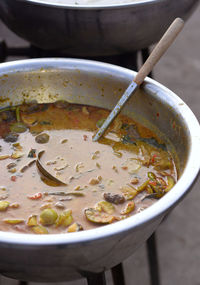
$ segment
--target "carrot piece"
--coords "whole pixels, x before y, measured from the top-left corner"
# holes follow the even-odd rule
[[[28,196],[29,199],[33,200],[37,200],[41,198],[42,198],[42,193],[40,192],[37,193],[31,196]]]

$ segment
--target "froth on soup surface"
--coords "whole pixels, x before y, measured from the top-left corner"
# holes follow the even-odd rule
[[[0,197],[0,230],[20,233],[47,234],[69,233],[89,229],[116,222],[138,213],[154,203],[172,188],[177,179],[177,174],[174,161],[166,146],[153,132],[124,115],[119,115],[114,121],[103,138],[96,142],[92,142],[92,137],[108,115],[110,111],[96,107],[74,104],[70,104],[65,101],[59,101],[49,104],[40,104],[36,102],[0,109],[0,166],[1,174]]]

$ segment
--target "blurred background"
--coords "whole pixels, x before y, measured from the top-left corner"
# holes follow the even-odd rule
[[[162,223],[156,232],[160,273],[161,285],[181,284],[182,285],[200,285],[200,277],[199,273],[200,263],[200,225],[199,221],[200,213],[200,194],[199,185],[200,179],[198,179],[193,189],[189,194],[173,211]],[[183,30],[176,40],[154,69],[153,74],[155,79],[173,91],[187,103],[199,120],[200,116],[200,6],[198,6],[188,21],[187,21]],[[126,281],[126,285],[143,284],[150,284],[149,272],[147,262],[146,243],[132,256],[123,263]],[[5,27],[5,26],[0,20],[0,38],[6,40],[7,44],[11,46],[27,46],[26,42],[18,37]],[[18,282],[1,276],[1,281],[3,285],[14,285]],[[86,285],[86,280],[77,280],[79,281],[66,282],[67,285]],[[106,276],[109,284],[112,284],[111,274],[107,271]],[[11,56],[8,60],[15,60]],[[60,285],[65,283],[55,283]],[[30,282],[30,285],[35,284]]]

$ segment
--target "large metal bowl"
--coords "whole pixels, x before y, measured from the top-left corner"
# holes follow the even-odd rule
[[[165,216],[189,191],[198,174],[200,167],[200,157],[199,153],[200,143],[200,127],[198,122],[191,110],[181,99],[168,89],[150,78],[147,78],[143,86],[129,101],[122,111],[157,132],[165,139],[167,135],[169,145],[173,144],[171,150],[175,149],[179,162],[179,180],[172,190],[153,205],[141,212],[122,221],[95,229],[75,233],[41,236],[29,234],[17,234],[6,232],[0,232],[0,272],[4,275],[22,280],[43,281],[64,281],[79,278],[90,272],[99,272],[111,268],[131,255],[153,232]],[[108,108],[112,108],[136,73],[133,71],[112,65],[93,61],[69,59],[35,59],[5,63],[0,65],[0,71],[1,107],[6,106],[10,103],[15,104],[25,101],[35,99],[39,102],[52,102],[59,99],[63,99],[77,103],[85,103]],[[159,111],[160,117],[156,116]]]
[[[198,0],[137,0],[132,3],[100,6],[85,5],[65,5],[54,3],[54,0],[48,0],[44,3],[40,0],[0,0],[0,17],[9,28],[17,34],[39,48],[50,50],[64,51],[67,55],[84,56],[88,57],[120,54],[134,51],[145,48],[158,41],[171,22],[177,17],[181,17],[186,20],[199,2]]]

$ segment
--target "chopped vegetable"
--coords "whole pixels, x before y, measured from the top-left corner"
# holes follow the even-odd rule
[[[41,133],[43,134],[40,134],[35,137],[35,141],[40,144],[44,144],[48,142],[49,140],[49,135],[45,133]]]
[[[54,169],[55,171],[59,171],[63,170],[69,166],[70,165],[66,163],[65,165],[59,167],[55,167]]]
[[[10,202],[6,201],[0,201],[0,211],[6,211],[10,204]]]
[[[16,109],[16,118],[17,122],[20,122],[20,106],[17,106]]]
[[[151,180],[155,181],[156,179],[156,175],[152,172],[148,172],[148,176]]]
[[[114,150],[113,154],[118,157],[121,158],[122,157],[122,153],[118,151]]]
[[[64,209],[65,208],[65,204],[61,202],[57,202],[55,205],[56,208],[60,209]]]
[[[92,156],[93,161],[94,159],[98,159],[100,156],[100,151],[95,151],[93,155]]]
[[[72,232],[76,232],[84,230],[83,229],[83,227],[78,223],[74,223],[68,227],[67,232],[71,233]]]
[[[87,135],[83,135],[84,142],[85,141],[87,141],[88,137]]]
[[[121,204],[125,202],[125,199],[123,195],[110,193],[104,193],[104,199],[109,202],[112,203],[117,204],[115,205],[120,204]]]
[[[115,208],[113,204],[109,202],[105,201],[100,201],[99,203],[98,201],[97,208],[100,212],[101,210],[108,214],[113,214],[115,210]]]
[[[89,184],[94,185],[98,184],[99,182],[99,180],[95,178],[91,178],[89,182]]]
[[[128,171],[129,174],[133,174],[137,172],[141,167],[141,166],[138,160],[133,158],[130,158],[126,160],[122,165],[122,167],[126,167]]]
[[[15,163],[10,163],[7,165],[7,169],[11,169],[16,167],[18,165]]]
[[[17,178],[16,176],[12,176],[10,177],[11,181],[16,182]]]
[[[33,158],[37,157],[36,156],[36,149],[31,149],[28,154],[28,157]]]
[[[4,137],[4,140],[7,142],[16,142],[18,139],[19,135],[15,133],[10,133]]]
[[[14,225],[24,223],[24,220],[22,219],[4,219],[4,222],[8,224]]]
[[[20,158],[25,154],[23,152],[16,150],[18,151],[13,152],[11,156],[12,159],[16,159]]]
[[[126,199],[127,200],[132,200],[138,193],[138,191],[134,188],[130,186],[126,185],[122,187],[121,188],[122,193],[123,191],[124,196]]]
[[[62,226],[66,227],[70,225],[73,221],[72,212],[71,210],[67,210],[63,212],[58,216],[58,218],[56,222],[56,227]]]
[[[145,190],[148,184],[149,184],[149,180],[147,180],[138,187],[137,188],[137,192],[139,193]]]
[[[33,215],[29,217],[27,223],[27,224],[29,227],[36,226],[38,225],[37,220],[37,215]]]
[[[140,138],[137,140],[144,142],[153,146],[157,148],[159,148],[163,150],[166,150],[166,145],[164,144],[157,143],[159,142],[154,138],[153,137],[151,138]]]
[[[163,190],[166,192],[170,191],[171,189],[175,184],[174,178],[171,176],[167,176],[167,187]]]
[[[100,119],[99,122],[98,120],[96,124],[97,128],[100,128],[103,124],[105,121],[105,119]]]
[[[162,193],[158,194],[160,193],[153,193],[146,195],[142,200],[149,198],[147,199],[158,199],[162,197],[164,195]]]
[[[24,123],[18,122],[14,123],[10,126],[10,128],[11,132],[16,133],[22,133],[27,131],[27,127]]]
[[[126,206],[124,210],[121,211],[121,214],[124,215],[130,214],[134,209],[135,207],[135,203],[132,201],[130,201]]]
[[[13,169],[8,170],[8,172],[13,173],[14,173],[18,170],[15,168],[11,168]]]
[[[105,224],[112,223],[115,219],[115,217],[106,213],[102,212],[99,211],[93,208],[89,208],[85,210],[85,214],[87,219],[92,222],[95,223]]]
[[[38,225],[31,227],[32,231],[36,234],[48,234],[49,233],[47,229],[45,227]]]
[[[10,155],[2,155],[1,157],[0,155],[0,160],[4,160],[10,158]]]
[[[88,116],[90,114],[86,106],[83,106],[82,109],[83,114]]]
[[[1,112],[2,112],[1,117],[3,121],[8,122],[13,122],[11,121],[15,120],[15,112],[12,111],[13,109],[14,111],[16,107],[10,106],[10,107],[2,109]]]
[[[134,185],[139,183],[139,179],[135,177],[131,179],[130,183]]]
[[[63,144],[67,142],[69,140],[67,139],[63,139],[61,142],[61,144]]]
[[[43,193],[39,192],[31,196],[28,196],[28,198],[32,200],[36,200],[41,199],[43,195],[41,194]]]
[[[20,206],[20,204],[16,202],[11,204],[10,203],[9,208],[15,209],[18,209]]]
[[[118,117],[114,120],[112,130],[112,132],[117,132],[115,133],[119,132],[120,128],[121,130],[122,124],[123,124],[121,119]]]
[[[159,171],[170,169],[172,166],[172,164],[170,160],[166,159],[163,159],[159,161],[154,167],[154,169]]]
[[[97,161],[96,164],[97,168],[99,168],[100,170],[101,166]]]
[[[136,145],[136,141],[135,138],[132,137],[128,135],[124,135],[122,138],[122,142],[125,144],[132,144]]]

